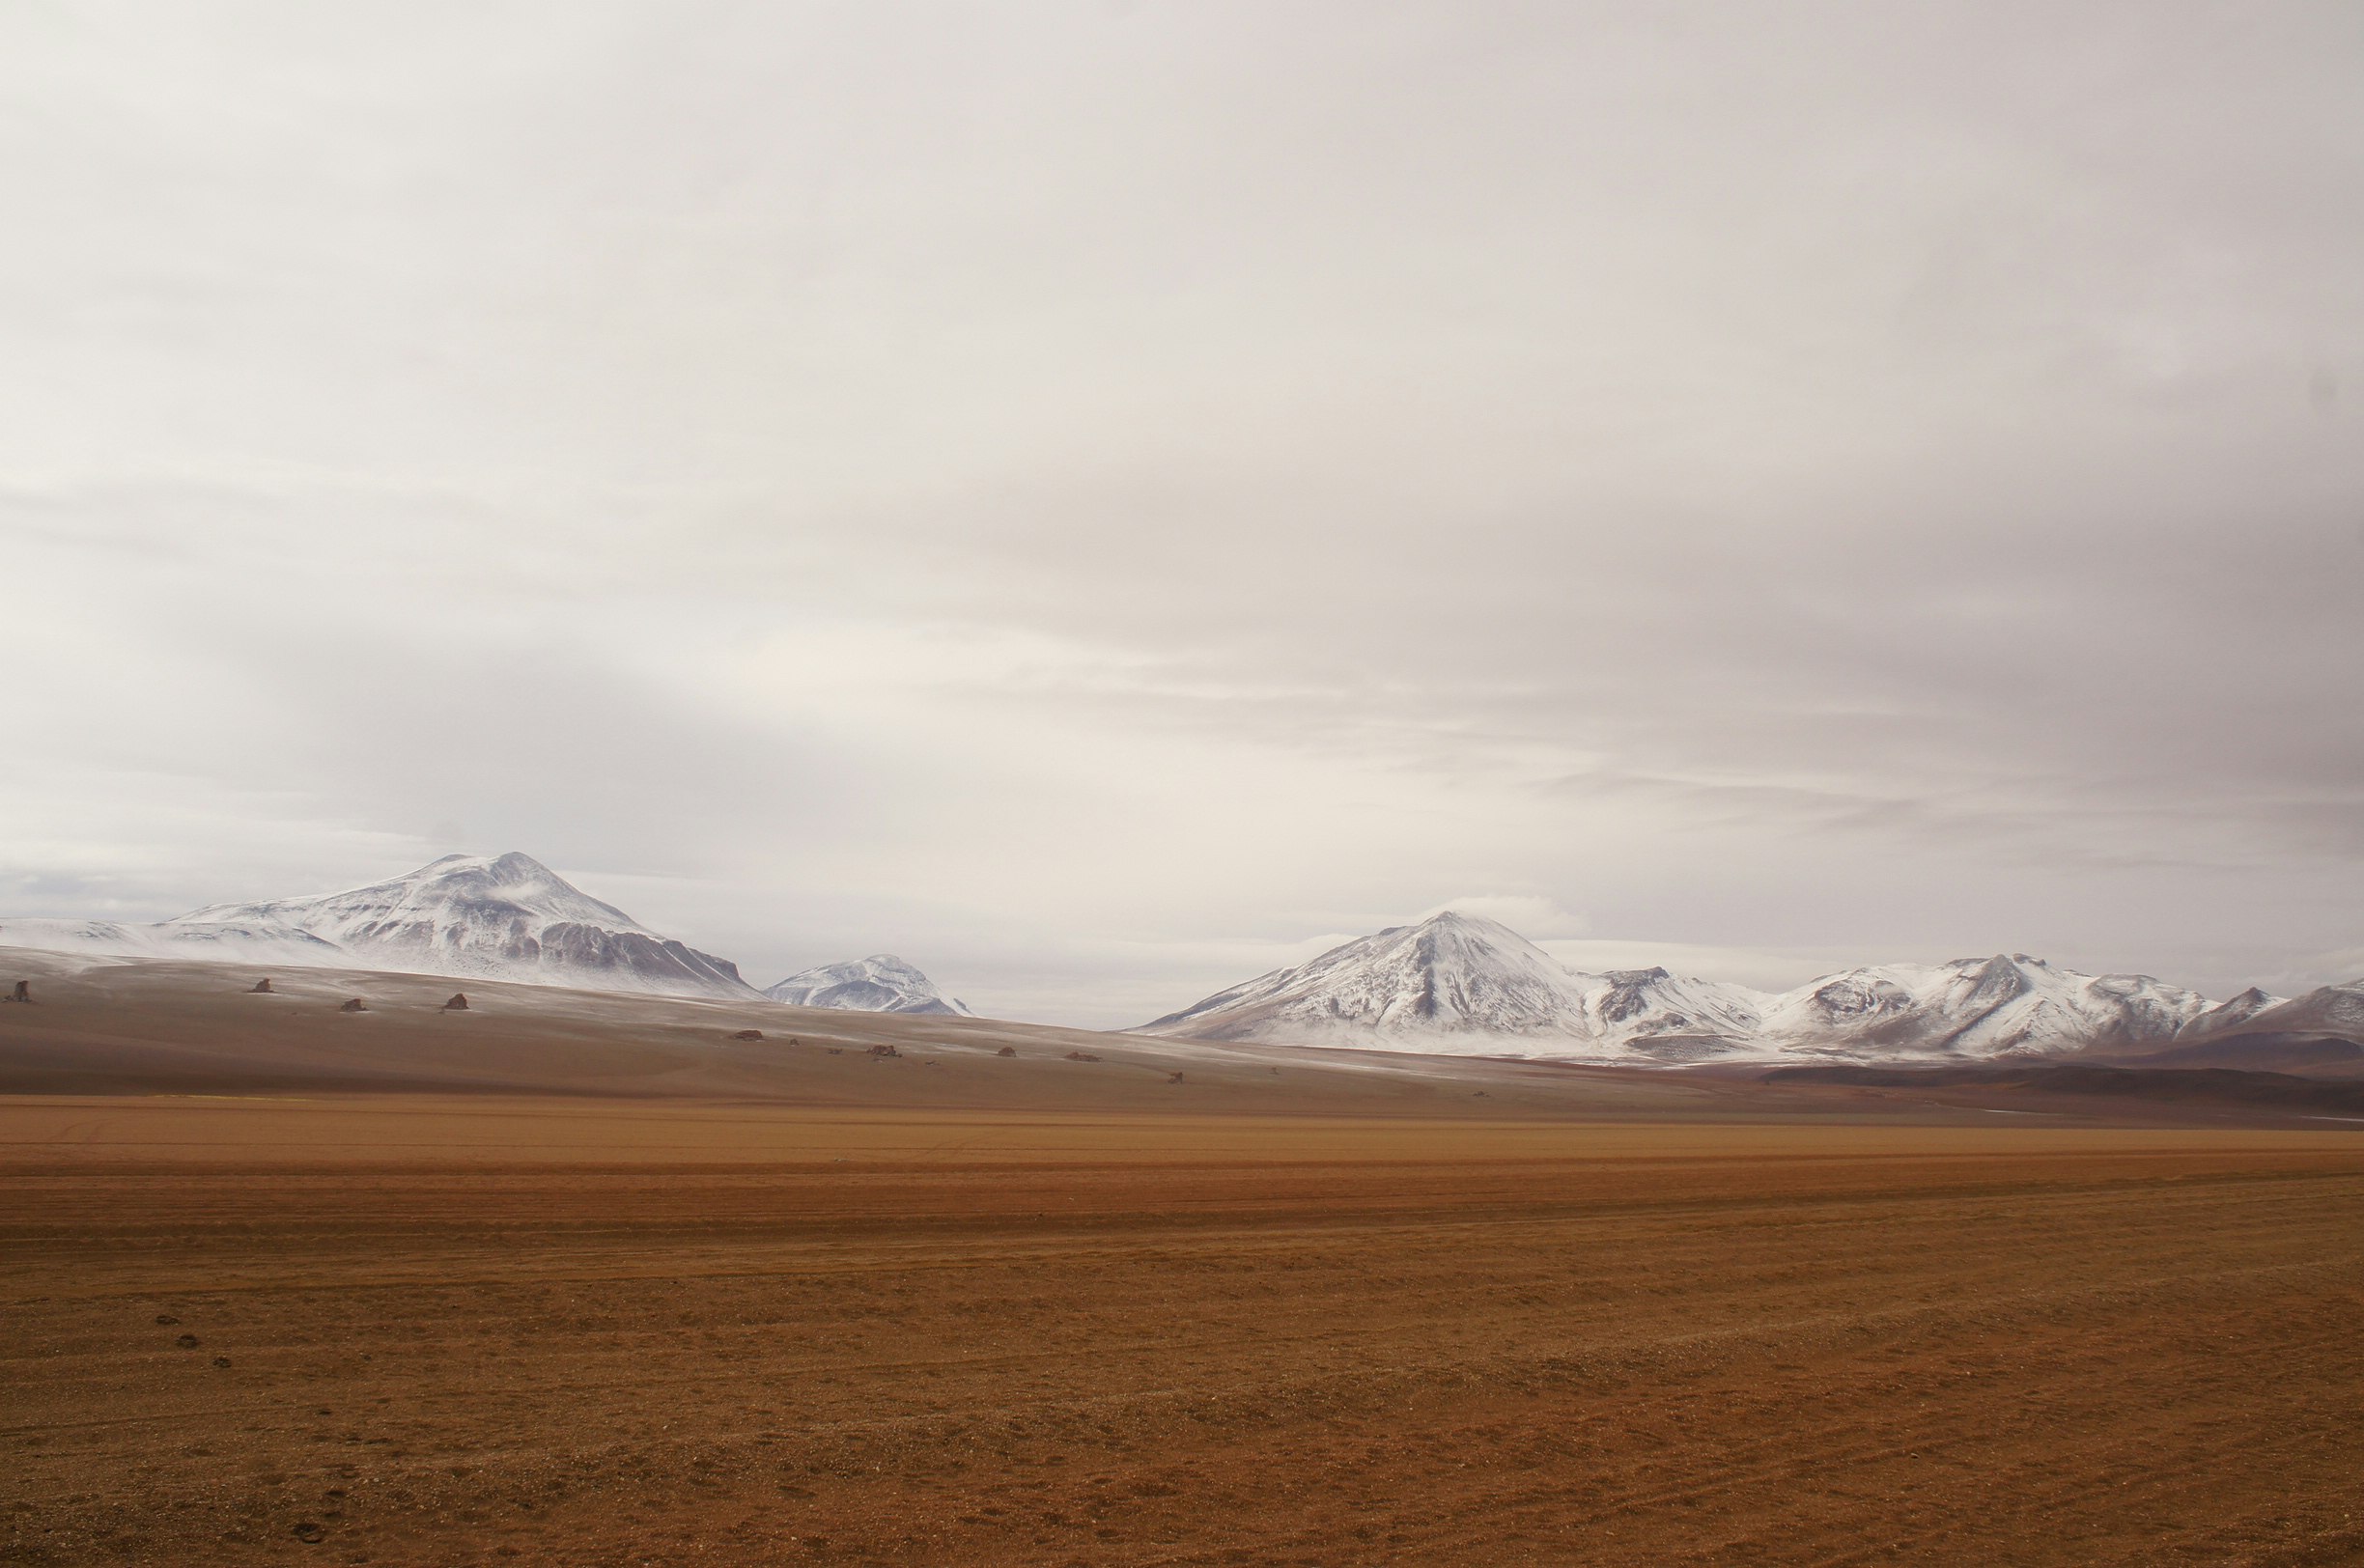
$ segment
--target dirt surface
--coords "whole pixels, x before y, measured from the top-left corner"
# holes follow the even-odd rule
[[[1194,1115],[1337,1113],[1512,1119],[1564,1113],[1670,1119],[1829,1108],[1841,1114],[1870,1091],[1805,1087],[1785,1091],[1646,1071],[1571,1068],[1530,1062],[1162,1040],[981,1020],[891,1015],[475,983],[467,1012],[447,1011],[449,977],[93,959],[0,947],[0,977],[29,975],[35,1003],[0,1006],[0,1094],[237,1095],[427,1091],[448,1096],[517,1094],[609,1099],[706,1097],[819,1106],[1178,1112]],[[366,1011],[342,1011],[356,996]]]
[[[1225,1564],[1493,1563],[2341,1563],[2364,1561],[2364,1136],[2334,1132],[998,1113],[384,1096],[340,1099],[26,1099],[0,1103],[0,1561],[21,1562]]]

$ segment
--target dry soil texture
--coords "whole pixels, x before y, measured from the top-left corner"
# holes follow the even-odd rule
[[[6,1309],[0,1558],[11,1563],[784,1564],[2345,1563],[2364,1556],[2364,1138],[2341,1132],[1474,1122],[855,1110],[383,1096],[340,1100],[26,1099],[0,1103],[0,1303]]]

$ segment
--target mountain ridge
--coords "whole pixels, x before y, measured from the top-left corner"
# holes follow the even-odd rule
[[[2240,1066],[2243,1056],[2329,1063],[2322,1041],[2364,1043],[2364,979],[2283,998],[2252,987],[2221,1002],[2146,975],[2087,975],[2023,953],[1842,969],[1780,994],[1677,974],[1662,966],[1591,972],[1569,969],[1517,932],[1485,916],[1449,910],[1342,942],[1302,964],[1270,970],[1138,1027],[1140,1033],[1214,1041],[1328,1046],[1650,1066],[1725,1062],[1904,1064],[2068,1057]],[[445,855],[402,876],[335,893],[211,905],[157,923],[44,919],[0,921],[0,944],[70,952],[310,967],[352,966],[558,986],[949,1017],[975,1015],[893,953],[805,969],[757,993],[731,963],[650,929],[521,853]]]
[[[666,994],[749,998],[756,994],[731,963],[647,928],[614,907],[592,898],[530,856],[514,852],[496,855],[446,854],[410,873],[343,891],[274,900],[209,905],[173,919],[146,924],[24,920],[0,921],[0,940],[74,951],[126,952],[136,956],[218,959],[318,967],[353,964],[391,970]]]
[[[1671,1066],[1716,1060],[1784,1062],[1946,1062],[2091,1055],[2138,1060],[2145,1052],[2267,1036],[2287,1044],[2311,1037],[2364,1039],[2364,983],[2327,987],[2290,1000],[2252,988],[2222,1003],[2146,975],[2088,975],[2017,952],[1934,965],[1886,965],[1838,971],[1779,994],[1674,974],[1662,967],[1590,973],[1569,969],[1499,921],[1449,910],[1345,942],[1300,965],[1272,971],[1141,1025],[1140,1032],[1174,1037],[1529,1056],[1572,1061]],[[1484,997],[1486,1005],[1438,1009],[1427,998]]]

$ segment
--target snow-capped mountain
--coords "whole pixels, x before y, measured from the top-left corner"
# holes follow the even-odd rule
[[[1273,971],[1146,1024],[1141,1032],[1203,1039],[1369,1044],[1401,1039],[1435,1041],[1459,1036],[1483,1042],[1506,1036],[1580,1036],[1586,1032],[1582,985],[1569,972],[1517,933],[1488,918],[1449,911],[1408,926],[1392,927],[1338,946],[1297,967]]]
[[[1602,1051],[1673,1063],[1744,1052],[1759,1030],[1765,996],[1747,988],[1674,975],[1663,967],[1576,975],[1582,987],[1589,1042]]]
[[[974,1017],[958,998],[945,998],[923,972],[892,954],[877,954],[864,959],[813,967],[790,976],[766,989],[763,994],[787,1004],[872,1012]]]
[[[1661,968],[1590,974],[1570,971],[1519,934],[1491,919],[1451,910],[1342,944],[1297,967],[1274,971],[1145,1025],[1143,1032],[1193,1038],[1357,1045],[1445,1052],[1677,1061],[1727,1054],[1745,1048],[1757,1026],[1760,994],[1744,988],[1675,976]]]
[[[2184,1026],[2183,1032],[2192,1036],[2237,1028],[2259,1014],[2282,1004],[2283,1000],[2256,987],[2251,987],[2223,1002],[2215,1004]]]
[[[386,969],[610,990],[746,998],[754,994],[731,964],[645,928],[612,906],[591,898],[529,856],[515,853],[494,856],[447,855],[403,877],[342,892],[255,903],[211,906],[155,925],[33,920],[0,922],[0,943],[143,956]]]
[[[1765,1009],[1760,1041],[1786,1052],[1859,1056],[1989,1056],[2132,1047],[2170,1040],[2211,1008],[2206,996],[2142,975],[2087,976],[2019,953],[1932,966],[1899,965],[1858,969],[1825,977],[1776,997]]]
[[[1534,944],[1495,922],[1450,911],[1343,944],[1298,967],[1274,971],[1143,1026],[1143,1032],[1177,1036],[1652,1065],[1712,1059],[1903,1061],[2094,1053],[2129,1055],[2232,1030],[2332,1033],[2364,1040],[2364,987],[2329,988],[2290,1003],[2252,991],[2222,1004],[2144,975],[2085,975],[2020,953],[1930,966],[1900,965],[1846,970],[1780,994],[1670,974],[1664,967],[1592,974],[1565,969]]]
[[[2265,1005],[2249,1007],[2238,1016],[2218,1022],[2213,1013],[2202,1021],[2209,1027],[2191,1031],[2215,1036],[2264,1036],[2343,1038],[2364,1043],[2364,980],[2322,987],[2293,999],[2265,998]],[[2262,994],[2250,992],[2225,1004],[2220,1013]]]

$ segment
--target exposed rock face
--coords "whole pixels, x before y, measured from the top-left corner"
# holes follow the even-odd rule
[[[754,1029],[744,1029],[735,1032],[731,1037],[734,1041],[748,1042],[759,1042],[765,1038],[761,1030]]]
[[[1746,989],[1673,975],[1661,966],[1645,969],[1609,971],[1597,976],[1583,976],[1583,1011],[1594,1040],[1649,1060],[1673,1063],[1731,1054],[1758,1029],[1759,996]]]
[[[344,1013],[360,1013],[368,1010],[361,998],[353,997],[342,1004],[338,1011]]]
[[[465,994],[455,994],[443,1006],[443,1011],[469,1011],[469,1003]]]
[[[14,1002],[30,1003],[32,999],[29,981],[20,979],[14,982],[10,999]]]
[[[273,994],[273,988],[272,981],[268,978],[259,979],[251,989],[252,994]]]

